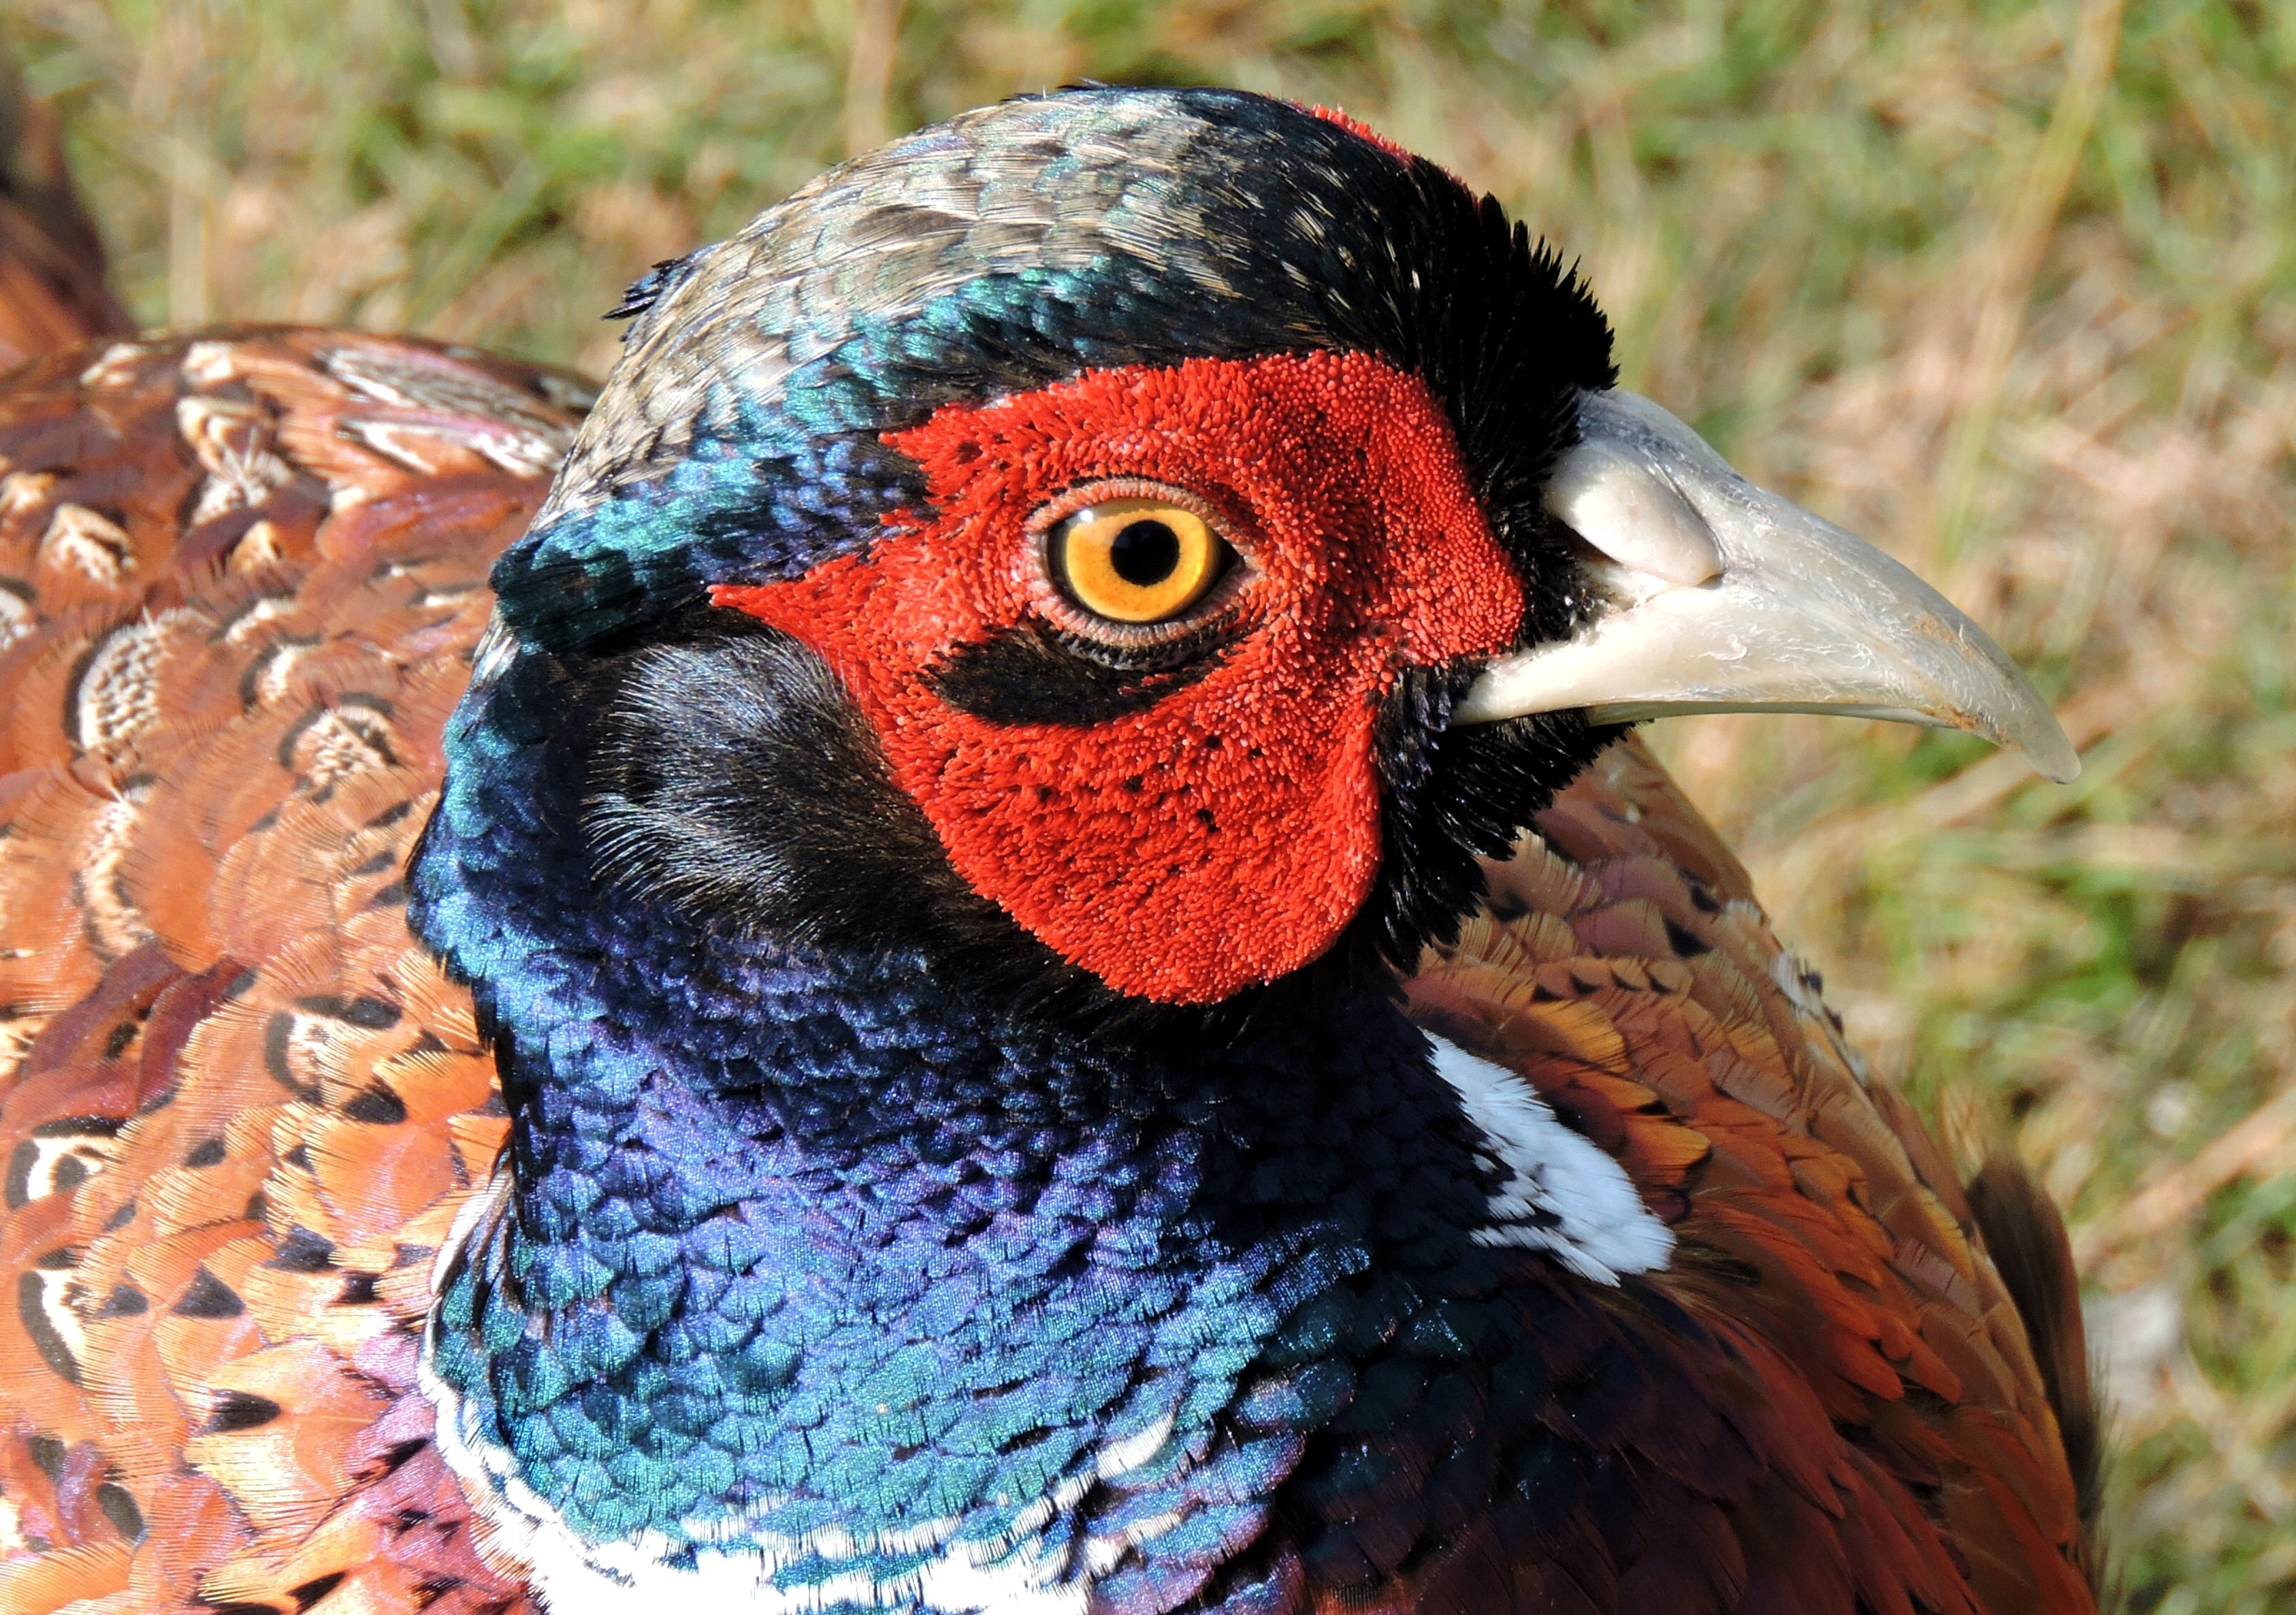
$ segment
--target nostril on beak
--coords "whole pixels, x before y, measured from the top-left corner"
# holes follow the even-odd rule
[[[1677,586],[1696,586],[1719,575],[1724,568],[1720,547],[1710,526],[1662,468],[1610,444],[1588,442],[1575,448],[1557,464],[1545,497],[1547,510],[1595,548],[1625,568]]]

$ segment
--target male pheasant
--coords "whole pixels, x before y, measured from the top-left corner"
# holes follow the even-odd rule
[[[1728,854],[1622,725],[1659,711],[1783,705],[1957,725],[2075,767],[2045,707],[1980,632],[1876,552],[1739,480],[1683,424],[1612,387],[1609,331],[1587,291],[1490,201],[1339,117],[1231,92],[1083,89],[977,111],[853,161],[632,291],[626,354],[594,410],[570,377],[465,350],[343,332],[252,329],[98,344],[17,371],[0,397],[0,1609],[121,1611],[1299,1611],[2063,1615],[2093,1608],[2081,1485],[2093,1448],[2061,1231],[2013,1173],[1971,1201],[1900,1097],[1870,1078]]]

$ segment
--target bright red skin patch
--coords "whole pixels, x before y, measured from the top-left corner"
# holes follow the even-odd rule
[[[1306,109],[1315,117],[1340,127],[1380,148],[1406,165],[1414,160],[1414,154],[1396,142],[1341,109],[1318,103]]]
[[[981,407],[951,406],[888,441],[923,468],[935,518],[894,517],[869,551],[772,586],[718,586],[712,598],[790,632],[825,658],[876,729],[898,783],[923,809],[960,875],[1062,955],[1126,993],[1168,1003],[1212,1002],[1295,969],[1329,947],[1370,890],[1380,857],[1379,792],[1373,742],[1378,708],[1403,664],[1439,665],[1508,648],[1523,616],[1522,586],[1472,495],[1447,421],[1423,382],[1366,356],[1316,354],[1103,372]],[[1107,478],[1145,478],[1192,490],[1227,516],[1226,531],[1255,573],[1222,617],[1241,635],[1216,668],[1144,709],[1091,726],[992,723],[948,705],[928,676],[955,647],[1041,616],[1045,588],[1028,518],[1062,492]]]

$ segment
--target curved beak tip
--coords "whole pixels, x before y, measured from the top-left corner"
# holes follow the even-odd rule
[[[2079,779],[2084,768],[2080,755],[2053,713],[2044,707],[2041,713],[2043,720],[2012,742],[2038,773],[2056,784],[2069,784]]]
[[[2040,693],[1983,630],[1899,562],[1864,541],[1739,477],[1695,431],[1652,401],[1615,389],[1582,396],[1578,442],[1560,459],[1547,487],[1548,511],[1590,545],[1593,584],[1614,603],[1576,637],[1501,657],[1476,681],[1453,717],[1463,724],[1576,708],[1602,723],[1696,712],[1774,710],[1834,712],[1965,730],[2021,752],[2042,775],[2063,783],[2079,775],[2079,757]]]

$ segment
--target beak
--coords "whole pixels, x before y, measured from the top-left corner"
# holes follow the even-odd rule
[[[1575,637],[1493,661],[1454,711],[1453,723],[1484,722],[1546,711],[1582,708],[1595,723],[1621,723],[1674,714],[1759,710],[1831,713],[1965,730],[2021,753],[2042,775],[2064,783],[2079,775],[2080,760],[2044,700],[1994,640],[1918,577],[1880,550],[1742,478],[1692,429],[1649,399],[1617,389],[1584,395],[1578,443],[1560,458],[1549,482],[1546,506],[1595,552],[1586,569],[1609,604]]]

